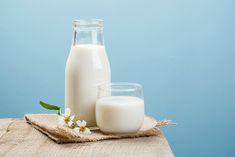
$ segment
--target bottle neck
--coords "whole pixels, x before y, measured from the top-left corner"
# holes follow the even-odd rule
[[[72,45],[74,46],[82,44],[89,44],[100,45],[104,45],[103,30],[103,21],[99,20],[76,20],[75,22],[74,20],[74,25],[73,38]]]
[[[90,30],[84,30],[78,31],[80,30],[74,30],[73,37],[73,46],[83,44],[89,44],[102,45],[104,44],[103,33],[102,31]]]

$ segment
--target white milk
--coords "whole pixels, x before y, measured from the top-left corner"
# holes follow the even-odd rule
[[[134,132],[138,131],[141,127],[144,119],[144,100],[137,97],[127,96],[107,96],[109,97],[104,97],[97,100],[96,103],[96,119],[98,127],[104,132],[111,133],[127,133]]]
[[[78,119],[87,121],[88,126],[96,126],[95,113],[95,105],[97,97],[97,86],[104,83],[110,83],[111,76],[110,71],[110,67],[107,56],[106,57],[105,47],[101,45],[83,44],[85,45],[72,46],[67,62],[66,66],[65,83],[65,106],[71,108],[71,114],[76,115],[76,120]]]

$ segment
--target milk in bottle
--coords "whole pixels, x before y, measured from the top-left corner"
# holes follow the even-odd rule
[[[104,83],[110,83],[111,79],[110,66],[106,53],[103,38],[103,20],[97,20],[93,19],[91,20],[78,20],[74,21],[74,26],[73,39],[71,49],[67,60],[65,72],[65,107],[72,109],[70,114],[75,115],[76,120],[78,119],[87,121],[88,126],[96,126],[95,113],[95,105],[97,97],[97,86]]]

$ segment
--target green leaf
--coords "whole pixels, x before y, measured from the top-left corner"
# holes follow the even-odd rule
[[[60,111],[60,107],[58,106],[53,105],[45,103],[45,102],[40,101],[40,105],[45,108],[49,110],[56,110]]]

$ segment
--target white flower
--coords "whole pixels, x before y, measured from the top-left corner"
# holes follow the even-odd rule
[[[66,113],[59,115],[59,124],[63,126],[67,126],[71,127],[73,123],[73,120],[75,116],[73,114],[71,117],[70,112],[71,112],[69,108],[67,108],[66,107],[65,112]]]
[[[91,133],[90,129],[86,127],[87,122],[83,120],[81,121],[79,120],[75,123],[77,123],[78,127],[76,127],[75,126],[74,131],[81,133],[87,134],[91,134]]]

